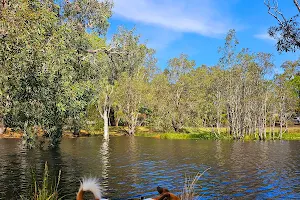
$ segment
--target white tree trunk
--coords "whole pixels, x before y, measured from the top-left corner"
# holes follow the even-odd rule
[[[109,139],[109,130],[108,125],[109,121],[108,116],[108,110],[105,109],[103,114],[104,126],[104,139]]]
[[[3,117],[1,117],[0,124],[0,134],[3,134],[5,132],[5,128],[4,121]]]

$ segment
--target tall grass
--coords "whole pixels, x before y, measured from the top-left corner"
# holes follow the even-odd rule
[[[284,134],[283,133],[282,139],[285,140],[300,140],[300,133],[299,132],[295,133],[297,132],[291,133],[293,132],[289,132]]]
[[[27,199],[34,200],[60,200],[63,198],[59,198],[58,190],[59,182],[60,184],[61,173],[61,169],[59,172],[57,179],[55,179],[55,182],[50,183],[49,178],[49,172],[47,162],[45,164],[43,178],[42,183],[40,186],[38,183],[37,177],[35,171],[32,170],[31,174],[32,176],[32,185],[31,185],[29,197],[25,198],[27,197],[21,196],[21,199],[23,200]]]
[[[148,137],[156,138],[161,139],[186,139],[186,140],[191,139],[198,140],[196,139],[203,140],[211,140],[226,139],[230,139],[230,136],[224,134],[220,134],[219,136],[215,134],[210,132],[205,132],[207,133],[136,133],[135,136]]]
[[[196,200],[200,198],[201,197],[197,197],[197,195],[195,193],[195,186],[197,182],[200,178],[206,171],[210,169],[210,168],[205,169],[202,173],[198,172],[193,178],[186,177],[185,180],[184,187],[180,196],[180,199],[183,200]]]

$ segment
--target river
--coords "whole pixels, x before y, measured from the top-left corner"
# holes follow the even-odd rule
[[[122,199],[157,196],[156,186],[166,187],[174,193],[179,194],[182,189],[185,177],[190,177],[210,167],[208,171],[201,177],[196,186],[196,191],[202,199],[300,199],[300,141],[207,141],[185,140],[166,140],[138,137],[133,138],[127,137],[113,137],[108,141],[102,141],[102,138],[85,138],[63,139],[59,148],[55,150],[44,150],[38,149],[30,151],[23,149],[19,140],[9,139],[0,139],[0,199],[19,199],[20,195],[28,193],[28,188],[30,181],[30,169],[35,168],[38,176],[42,176],[45,161],[49,163],[50,175],[57,175],[58,171],[62,170],[60,189],[60,194],[64,195],[64,199],[74,199],[79,186],[79,179],[84,176],[94,176],[100,178],[103,191],[103,198]]]

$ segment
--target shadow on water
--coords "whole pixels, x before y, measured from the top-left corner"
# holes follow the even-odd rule
[[[193,176],[198,172],[204,171],[207,167],[212,167],[200,179],[197,184],[196,191],[204,199],[233,199],[237,198],[256,199],[274,199],[278,198],[293,199],[300,199],[300,190],[299,186],[300,180],[300,157],[299,153],[300,141],[267,141],[263,142],[223,141],[162,140],[147,138],[113,137],[108,141],[101,138],[85,138],[63,139],[60,148],[53,150],[42,150],[38,149],[30,151],[22,149],[18,140],[0,140],[0,199],[19,199],[19,195],[27,193],[30,180],[30,169],[35,167],[39,177],[43,175],[44,163],[48,162],[50,174],[56,176],[61,168],[62,172],[60,187],[61,195],[65,196],[64,199],[74,199],[79,185],[80,178],[84,176],[94,176],[100,178],[104,197],[115,199],[123,199],[145,197],[152,197],[157,195],[155,188],[159,185],[168,188],[174,193],[179,194],[184,184],[184,176]]]
[[[20,199],[20,195],[28,196],[30,192],[30,185],[32,182],[32,173],[35,173],[38,181],[41,181],[44,173],[45,162],[47,162],[49,167],[49,174],[54,176],[49,177],[51,182],[51,178],[57,176],[59,171],[63,165],[59,148],[45,151],[43,150],[25,150],[19,140],[0,140],[1,145],[0,162],[1,171],[0,186],[0,199]],[[62,182],[62,188],[64,185]]]

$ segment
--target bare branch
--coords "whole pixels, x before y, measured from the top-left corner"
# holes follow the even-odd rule
[[[93,50],[86,50],[86,52],[93,54],[99,53],[100,52],[104,53],[108,55],[117,54],[119,55],[125,53],[125,52],[118,51],[113,47],[112,47],[108,49],[105,47],[101,47],[101,48]]]
[[[286,20],[283,14],[279,11],[278,4],[277,0],[272,0],[272,6],[270,0],[265,0],[264,3],[266,5],[268,9],[268,13],[272,16],[282,25],[284,24],[282,23],[287,21]],[[279,16],[281,16],[282,19],[281,20]]]
[[[112,51],[112,48],[108,49],[105,48],[107,47],[101,47],[101,48],[93,50],[87,50],[88,53],[94,53],[103,52],[107,54],[111,51]]]
[[[298,0],[294,0],[294,3],[300,13],[300,4],[299,6]]]

